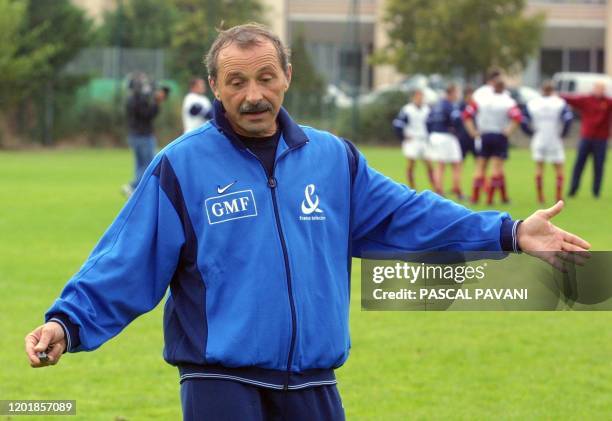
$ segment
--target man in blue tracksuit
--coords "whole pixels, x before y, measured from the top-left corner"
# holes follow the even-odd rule
[[[164,311],[165,360],[179,368],[184,419],[231,420],[332,420],[345,419],[333,371],[347,360],[349,349],[350,258],[370,251],[566,249],[587,249],[588,243],[553,226],[548,220],[561,210],[562,204],[535,214],[519,224],[503,212],[474,212],[427,191],[419,194],[373,170],[352,144],[331,134],[296,124],[281,106],[293,72],[280,40],[265,28],[251,23],[221,32],[207,56],[210,85],[216,97],[213,120],[174,141],[159,153],[143,176],[142,182],[77,274],[68,283],[45,317],[46,323],[26,336],[26,352],[33,367],[56,364],[63,352],[93,350],[120,332],[131,320],[155,307],[170,288]],[[39,359],[39,351],[47,351],[49,360]]]

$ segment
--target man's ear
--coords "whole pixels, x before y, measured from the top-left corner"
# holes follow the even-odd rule
[[[210,88],[214,95],[217,100],[220,100],[220,93],[218,92],[217,85],[215,79],[214,79],[209,76],[208,79],[208,81]]]
[[[292,76],[292,67],[291,63],[289,63],[287,69],[286,77],[287,81],[285,92],[288,90],[291,82]]]

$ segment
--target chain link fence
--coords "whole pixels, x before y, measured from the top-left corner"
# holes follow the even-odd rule
[[[50,83],[42,94],[42,102],[44,106],[42,117],[31,127],[25,127],[25,131],[33,139],[43,144],[69,143],[95,146],[108,145],[124,145],[126,136],[125,103],[128,93],[128,82],[131,75],[137,72],[143,72],[159,86],[163,85],[170,88],[170,95],[167,101],[162,105],[160,114],[156,120],[156,128],[159,139],[171,139],[181,133],[180,120],[180,102],[186,89],[181,86],[175,81],[168,78],[167,66],[168,54],[164,49],[133,49],[113,48],[88,48],[81,51],[79,55],[64,68],[58,80],[73,80],[80,85],[70,97],[61,94],[60,89],[56,84]]]

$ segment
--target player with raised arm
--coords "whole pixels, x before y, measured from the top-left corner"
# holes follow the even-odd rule
[[[594,173],[592,191],[594,197],[599,198],[602,182],[608,142],[612,120],[612,99],[606,95],[606,86],[602,80],[593,85],[592,93],[588,95],[561,95],[570,105],[580,113],[581,121],[581,139],[578,145],[576,159],[573,170],[569,196],[573,197],[577,193],[582,173],[589,155],[593,155],[593,165]]]

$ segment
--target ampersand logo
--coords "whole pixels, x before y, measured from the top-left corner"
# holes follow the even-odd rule
[[[310,215],[314,213],[324,213],[319,207],[319,196],[314,194],[315,190],[315,184],[308,184],[305,189],[305,200],[302,201],[301,206],[302,213],[306,215]]]

